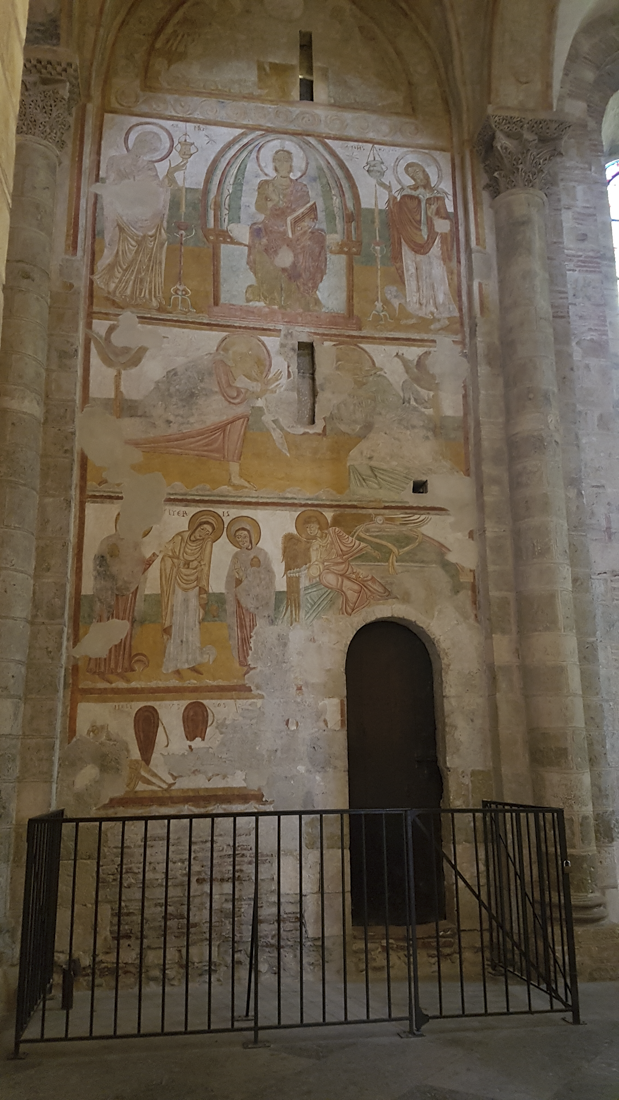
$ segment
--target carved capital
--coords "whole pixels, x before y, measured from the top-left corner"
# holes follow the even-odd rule
[[[60,153],[65,146],[71,125],[73,110],[80,97],[77,64],[65,58],[31,55],[25,57],[17,129],[17,135],[35,137],[52,145]]]
[[[509,115],[492,114],[486,120],[479,133],[476,143],[476,149],[488,177],[486,188],[495,197],[502,193],[517,188],[545,190],[547,172],[555,158],[562,155],[561,148],[562,142],[570,127],[568,122],[550,118],[526,118]]]

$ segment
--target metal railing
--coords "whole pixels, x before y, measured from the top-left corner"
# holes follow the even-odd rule
[[[401,1020],[408,1034],[418,1034],[428,1019],[566,1011],[579,1023],[577,983],[564,823],[561,810],[486,802],[480,810],[336,810],[81,818],[48,815],[29,822],[15,1051],[24,1043],[233,1031],[250,1032],[254,1044],[268,1030]]]

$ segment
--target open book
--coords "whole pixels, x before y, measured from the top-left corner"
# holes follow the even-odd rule
[[[307,229],[315,226],[318,220],[318,213],[316,201],[311,201],[299,210],[290,215],[287,220],[287,230],[288,236],[292,238]]]

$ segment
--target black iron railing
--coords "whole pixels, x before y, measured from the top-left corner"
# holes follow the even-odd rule
[[[223,813],[147,817],[63,818],[60,813],[33,820],[29,827],[15,1051],[21,1043],[232,1031],[250,1032],[254,1044],[262,1033],[273,1029],[400,1020],[415,1035],[428,1019],[564,1011],[579,1023],[577,985],[564,824],[562,810],[487,803],[480,810],[356,810]]]

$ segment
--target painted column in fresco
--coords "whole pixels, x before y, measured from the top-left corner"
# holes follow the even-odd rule
[[[73,74],[71,64],[29,59],[25,64],[20,107],[4,299],[4,314],[0,352],[0,739],[4,812],[2,825],[0,877],[9,855],[11,831],[16,809],[16,780],[19,761],[26,668],[28,655],[40,470],[41,436],[44,407],[45,368],[47,355],[51,260],[58,159],[69,129]],[[37,800],[37,784],[26,784],[29,803],[23,810],[29,816],[50,808]],[[49,797],[49,783],[41,786]],[[46,768],[52,769],[50,753]],[[41,747],[33,743],[34,754]]]
[[[593,824],[591,784],[575,624],[560,429],[546,237],[546,199],[543,189],[547,167],[558,154],[568,124],[553,120],[526,120],[511,116],[491,116],[480,135],[479,146],[495,201],[502,348],[515,553],[518,618],[535,798],[539,804],[565,807],[571,863],[572,889],[579,919],[596,920],[605,915],[595,884],[596,852]]]

